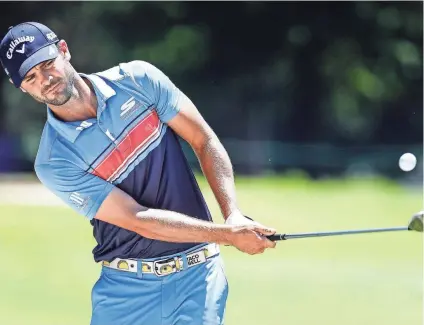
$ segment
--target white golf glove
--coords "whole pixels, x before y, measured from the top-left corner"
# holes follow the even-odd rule
[[[225,224],[232,225],[241,225],[252,224],[256,224],[256,222],[249,218],[244,216],[240,211],[237,210],[230,214],[230,216],[226,219]]]

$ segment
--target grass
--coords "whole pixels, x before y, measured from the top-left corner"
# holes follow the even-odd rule
[[[305,239],[280,242],[274,250],[255,256],[245,255],[230,247],[222,247],[230,288],[226,325],[280,324],[289,325],[315,324],[336,325],[378,324],[391,325],[418,325],[423,323],[423,242],[420,233],[393,233],[360,235],[315,239]],[[76,325],[89,324],[91,287],[97,279],[100,267],[92,262],[91,251],[95,244],[89,223],[69,209],[58,207],[31,207],[3,205],[0,209],[0,254],[2,261],[0,272],[0,324],[15,325]],[[244,212],[264,224],[275,227],[282,232],[297,232],[405,225],[412,213],[422,209],[422,194],[401,188],[386,181],[337,181],[313,182],[305,179],[268,177],[260,179],[237,179],[238,197]],[[201,185],[217,222],[221,222],[216,204],[210,191],[201,178]]]

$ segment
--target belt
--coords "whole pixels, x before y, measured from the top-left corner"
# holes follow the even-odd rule
[[[206,262],[210,258],[218,254],[219,254],[219,246],[215,244],[209,244],[187,254],[183,253],[178,254],[174,257],[159,259],[152,261],[145,261],[141,259],[125,259],[117,258],[111,261],[112,262],[103,261],[102,265],[109,268],[127,272],[138,273],[141,264],[141,273],[154,274],[158,276],[164,276],[184,270],[185,268],[189,268]],[[183,255],[186,255],[187,267],[184,266],[184,260]]]

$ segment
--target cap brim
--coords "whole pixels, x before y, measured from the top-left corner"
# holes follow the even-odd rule
[[[35,66],[43,62],[48,60],[55,59],[58,55],[59,54],[56,45],[52,44],[50,45],[40,49],[36,52],[34,53],[28,58],[23,62],[18,72],[19,76],[19,86],[17,85],[15,86],[19,87],[27,73]]]

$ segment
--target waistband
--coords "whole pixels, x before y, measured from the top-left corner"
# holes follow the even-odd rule
[[[110,262],[104,261],[100,263],[105,267],[125,272],[148,274],[153,274],[159,277],[165,276],[174,273],[179,272],[197,265],[205,263],[210,258],[219,254],[220,252],[218,244],[207,244],[199,247],[195,247],[185,252],[178,253],[174,255],[155,259],[124,259],[116,258]]]

